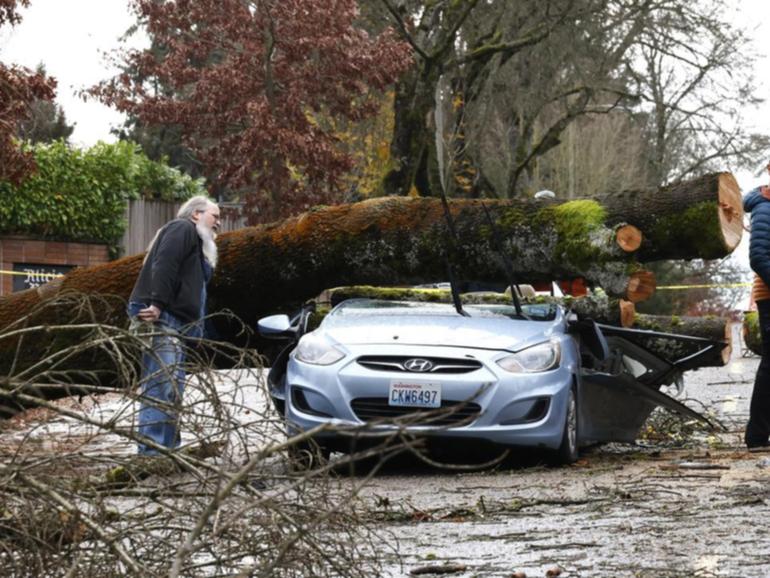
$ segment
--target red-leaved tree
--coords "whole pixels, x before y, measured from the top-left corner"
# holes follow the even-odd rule
[[[34,161],[32,155],[21,150],[16,139],[19,124],[29,116],[31,103],[39,99],[51,100],[54,96],[55,81],[38,72],[33,72],[25,68],[7,64],[0,62],[0,179],[17,184],[34,169]],[[19,22],[20,18],[18,11],[19,7],[28,5],[28,0],[0,0],[0,26],[7,24],[13,25]]]
[[[29,0],[0,0],[0,25],[7,23],[13,25],[19,22],[20,18],[18,12],[18,8],[22,6],[26,6],[29,4]]]
[[[333,132],[324,118],[339,117],[356,120],[375,112],[377,103],[367,98],[371,91],[384,90],[410,63],[410,48],[388,31],[374,38],[353,25],[358,12],[355,0],[176,0],[132,0],[131,4],[153,40],[153,49],[122,53],[125,72],[91,90],[102,101],[139,119],[142,124],[180,127],[186,143],[200,158],[212,185],[249,191],[244,195],[251,222],[272,220],[320,203],[330,203],[339,198],[341,177],[351,168],[351,160],[338,147]]]

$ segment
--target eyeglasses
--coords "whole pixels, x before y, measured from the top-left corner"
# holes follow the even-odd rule
[[[220,221],[221,221],[221,218],[220,213],[209,213],[208,210],[198,210],[197,213],[205,214],[207,213],[211,215],[215,220]]]

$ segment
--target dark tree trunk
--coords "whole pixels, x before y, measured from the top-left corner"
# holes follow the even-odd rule
[[[397,84],[394,105],[394,134],[391,144],[391,157],[396,166],[385,176],[384,189],[387,195],[407,196],[414,188],[421,196],[438,196],[440,192],[436,164],[436,157],[433,114],[434,108],[434,91],[439,78],[438,70],[432,64],[418,64]]]

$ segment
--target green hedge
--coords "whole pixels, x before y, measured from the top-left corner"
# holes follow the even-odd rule
[[[23,234],[61,240],[99,242],[115,246],[125,230],[124,210],[128,199],[151,198],[175,201],[206,193],[202,179],[194,179],[167,165],[149,160],[137,145],[129,142],[99,143],[87,150],[71,148],[62,141],[28,146],[35,156],[38,170],[17,188],[6,182],[0,182],[0,234]]]

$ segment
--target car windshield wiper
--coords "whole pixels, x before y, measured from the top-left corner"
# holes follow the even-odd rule
[[[453,303],[458,314],[469,318],[469,313],[464,310],[458,289],[456,284],[453,267],[447,252],[444,252],[444,258],[450,285],[450,291]],[[449,208],[447,199],[442,186],[441,196],[442,204],[450,235],[450,250],[454,251],[454,246],[457,239],[457,235],[453,220]]]
[[[495,247],[503,262],[509,284],[517,318],[528,320],[529,318],[524,312],[520,302],[518,284],[516,281],[513,266],[508,256],[503,249],[502,242],[500,238],[499,231],[495,223],[492,219],[486,204],[481,203],[487,220],[492,230]]]

